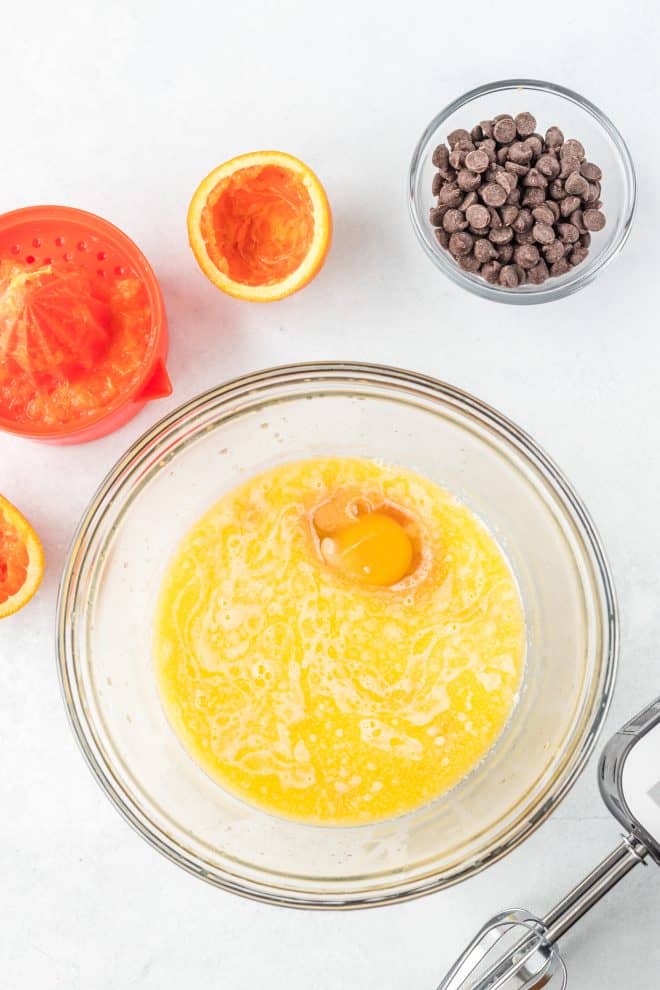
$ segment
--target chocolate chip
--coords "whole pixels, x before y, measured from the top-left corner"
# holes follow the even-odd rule
[[[551,199],[546,201],[545,206],[553,213],[554,221],[558,220],[560,216],[560,203]]]
[[[475,143],[482,140],[484,136],[483,128],[479,123],[471,129],[470,134],[471,139]]]
[[[466,209],[466,219],[472,227],[479,230],[487,228],[490,222],[490,211],[484,206],[479,204],[475,204]]]
[[[485,172],[489,165],[489,156],[484,150],[479,149],[477,150],[468,152],[465,157],[465,164],[467,168],[473,172],[478,173]]]
[[[553,241],[542,248],[544,257],[547,263],[551,264],[564,257],[564,247],[563,243],[557,240]]]
[[[491,139],[493,135],[493,124],[492,120],[484,120],[480,122],[480,126],[484,135],[485,139]]]
[[[499,273],[501,269],[501,264],[495,260],[484,263],[481,272],[482,277],[490,284],[495,284],[498,280]]]
[[[496,160],[499,165],[504,165],[508,159],[509,155],[509,146],[501,146],[496,153]]]
[[[499,283],[509,288],[514,288],[518,286],[519,280],[518,275],[514,267],[510,265],[505,265],[499,273]]]
[[[579,231],[572,223],[559,223],[557,226],[557,232],[561,241],[572,244],[578,241],[580,236]]]
[[[494,162],[496,159],[496,142],[490,138],[486,138],[478,145],[478,149],[484,152],[487,156],[490,162]]]
[[[460,255],[457,260],[458,260],[459,265],[462,269],[471,273],[475,273],[478,272],[481,266],[481,262],[476,258],[474,254]]]
[[[560,170],[560,163],[554,155],[546,153],[540,156],[536,163],[536,168],[541,174],[550,179],[553,179],[559,176]]]
[[[514,233],[512,227],[503,227],[491,228],[489,236],[490,240],[497,245],[501,245],[509,243],[513,239]]]
[[[561,201],[559,206],[561,215],[563,217],[567,217],[581,206],[581,202],[580,198],[574,195],[569,195]]]
[[[570,195],[582,197],[589,191],[590,186],[586,178],[577,171],[575,171],[568,176],[565,183],[565,189]]]
[[[437,240],[443,248],[448,249],[450,236],[443,228],[437,228],[434,230],[434,234]]]
[[[444,180],[439,172],[434,175],[432,185],[432,195],[437,197],[444,181]]]
[[[524,206],[533,207],[540,205],[545,201],[547,191],[539,187],[532,187],[526,189],[523,196],[522,202]]]
[[[442,221],[442,225],[445,230],[451,234],[455,232],[464,230],[469,225],[464,214],[458,209],[454,208],[450,208],[445,214]]]
[[[588,191],[583,197],[585,203],[594,203],[600,198],[601,188],[600,182],[593,182],[595,183],[588,182]]]
[[[529,170],[522,180],[523,185],[527,187],[540,188],[545,189],[548,185],[548,179],[540,173],[536,168],[530,168]]]
[[[493,131],[493,137],[499,142],[505,144],[511,143],[516,138],[516,124],[511,116],[504,115],[494,124]]]
[[[523,267],[516,263],[515,262],[513,266],[515,270],[519,280],[519,284],[524,284],[527,280],[527,275],[526,271]]]
[[[564,136],[562,131],[557,126],[552,126],[546,131],[545,140],[546,146],[550,149],[560,149],[564,142]]]
[[[508,205],[519,205],[521,198],[521,190],[518,188],[514,188],[509,194],[506,201]]]
[[[550,273],[546,263],[541,259],[538,264],[528,270],[527,277],[529,283],[539,285],[545,282],[549,278]]]
[[[525,146],[531,149],[533,157],[536,158],[540,156],[544,150],[542,138],[539,135],[533,134],[525,140]]]
[[[463,169],[458,172],[456,181],[459,188],[465,192],[469,192],[477,188],[481,182],[481,177],[475,172],[467,169]]]
[[[589,249],[581,246],[574,247],[569,256],[569,262],[574,266],[583,262],[587,257],[589,253]]]
[[[544,222],[537,222],[532,229],[533,236],[535,241],[543,245],[551,245],[555,240],[556,235],[553,227],[550,223]]]
[[[469,132],[464,129],[456,129],[449,134],[447,138],[447,142],[452,150],[460,142],[465,141],[470,142],[471,140]]]
[[[584,226],[584,220],[583,213],[582,209],[576,209],[570,214],[569,218],[569,222],[576,226],[581,235],[587,232]]]
[[[497,257],[497,250],[491,241],[484,237],[480,237],[475,240],[474,247],[474,253],[480,262],[484,263],[492,260]]]
[[[463,192],[455,182],[447,182],[442,187],[438,196],[438,203],[442,206],[446,206],[457,207],[463,199]]]
[[[528,137],[536,131],[536,120],[532,114],[528,112],[520,112],[514,119],[518,135],[523,138]]]
[[[508,171],[519,176],[523,176],[529,171],[529,166],[525,165],[512,161],[510,159],[505,162],[504,168]]]
[[[498,207],[505,203],[507,196],[507,192],[498,183],[492,182],[482,187],[480,191],[481,200],[489,206]]]
[[[449,162],[452,167],[457,170],[461,169],[465,163],[466,152],[459,147],[455,147],[451,152],[449,156]]]
[[[570,270],[571,266],[566,258],[562,258],[552,264],[550,268],[550,274],[555,277],[565,274]]]
[[[531,212],[526,209],[521,209],[518,214],[512,225],[516,232],[521,233],[532,229],[533,223],[533,218]]]
[[[432,162],[435,167],[445,169],[447,168],[449,161],[449,152],[447,148],[444,144],[440,144],[435,149],[432,156]]]
[[[574,156],[569,156],[561,159],[560,178],[565,179],[572,173],[579,170],[580,166],[580,160]]]
[[[500,215],[497,209],[493,207],[489,207],[490,219],[490,225],[492,229],[497,229],[503,226],[503,223]]]
[[[548,207],[547,202],[532,209],[532,215],[535,221],[546,224],[551,225],[554,223],[555,217],[552,210]]]
[[[529,230],[521,233],[516,232],[514,236],[516,244],[520,245],[529,244],[533,243],[534,239],[532,231]]]
[[[518,181],[518,177],[513,174],[503,169],[495,175],[495,182],[502,186],[507,196],[516,188]]]
[[[469,254],[473,246],[473,238],[468,232],[458,232],[451,235],[449,243],[449,250],[454,256],[465,255]]]
[[[508,160],[514,163],[521,164],[526,164],[530,162],[533,156],[532,148],[525,143],[518,141],[509,146]]]
[[[564,189],[563,182],[559,178],[554,180],[550,183],[548,191],[552,199],[557,200],[561,200],[567,195]]]
[[[512,260],[513,256],[514,248],[512,244],[507,244],[499,247],[498,250],[498,260],[503,264],[508,264]]]
[[[526,243],[517,247],[514,251],[514,258],[517,264],[526,269],[534,267],[540,260],[540,255],[537,247],[531,243]]]
[[[466,194],[459,207],[459,208],[464,214],[468,208],[472,205],[477,202],[477,196],[476,192],[472,191]]]
[[[582,162],[580,169],[581,175],[590,182],[599,182],[602,178],[602,170],[595,164],[588,162]]]
[[[585,160],[585,151],[583,145],[578,140],[570,139],[564,142],[560,150],[560,156],[562,159],[573,158],[577,158],[580,163]]]
[[[595,232],[602,230],[606,223],[606,219],[603,213],[596,209],[591,209],[591,208],[584,211],[583,215],[584,225],[588,231]]]
[[[506,205],[501,208],[501,216],[504,225],[508,226],[512,225],[519,213],[519,208],[514,205]]]
[[[585,233],[580,235],[580,245],[584,247],[590,247],[591,243],[591,235],[588,231]]]
[[[443,221],[444,216],[449,208],[445,206],[446,207],[432,207],[429,212],[429,219],[432,226],[437,227],[441,226]]]

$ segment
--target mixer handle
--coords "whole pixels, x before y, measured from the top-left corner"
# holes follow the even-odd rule
[[[640,840],[630,833],[623,838],[617,847],[543,918],[546,939],[551,945],[556,942],[633,868],[640,863],[644,863],[649,852]]]

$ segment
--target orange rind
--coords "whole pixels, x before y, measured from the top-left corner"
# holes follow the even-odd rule
[[[0,495],[0,619],[15,613],[25,605],[35,594],[42,580],[44,568],[44,557],[41,543],[34,529],[14,505],[5,498]]]
[[[276,151],[260,151],[239,156],[215,168],[199,185],[190,204],[187,221],[189,241],[198,264],[214,285],[231,296],[252,302],[269,302],[284,298],[301,289],[313,279],[323,265],[330,245],[332,226],[330,206],[323,186],[309,167],[291,155]]]

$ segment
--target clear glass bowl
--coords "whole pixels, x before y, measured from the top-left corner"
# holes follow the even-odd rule
[[[531,304],[547,302],[572,294],[591,282],[612,260],[622,248],[630,232],[636,205],[636,176],[631,156],[623,137],[605,114],[590,102],[573,91],[547,82],[525,79],[510,79],[479,87],[458,98],[438,114],[425,129],[413,153],[409,178],[409,205],[413,226],[422,247],[437,267],[455,283],[483,298],[511,304]],[[559,126],[567,138],[574,137],[583,143],[589,160],[598,164],[603,171],[602,200],[607,223],[603,231],[593,235],[588,259],[564,275],[551,278],[541,285],[524,285],[515,289],[489,284],[483,279],[460,268],[448,251],[438,245],[429,217],[429,210],[434,204],[431,188],[435,170],[431,158],[436,145],[445,141],[451,131],[460,127],[469,130],[480,121],[502,113],[516,114],[527,110],[536,117],[539,132],[544,133],[552,125]]]
[[[433,891],[474,874],[524,840],[554,808],[576,778],[592,748],[610,699],[616,663],[618,628],[613,589],[600,543],[584,507],[554,464],[520,428],[466,393],[421,375],[372,365],[327,363],[281,367],[229,382],[193,399],[154,426],[128,450],[103,482],[81,521],[63,573],[58,606],[58,653],[64,697],[77,739],[96,778],[124,817],[156,848],[189,871],[221,887],[273,903],[310,907],[351,907],[392,902]],[[155,605],[162,574],[183,533],[221,494],[251,475],[283,461],[319,455],[359,455],[404,465],[453,490],[484,520],[505,548],[519,582],[527,618],[528,656],[521,698],[499,742],[480,765],[452,791],[419,811],[385,822],[357,827],[308,826],[272,816],[229,795],[193,762],[168,724],[156,689],[151,646]]]

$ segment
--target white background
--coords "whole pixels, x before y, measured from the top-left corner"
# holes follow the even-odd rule
[[[173,397],[152,405],[117,434],[83,447],[53,448],[0,436],[0,489],[30,516],[44,539],[48,570],[39,597],[0,629],[0,986],[15,990],[98,990],[206,988],[297,990],[431,990],[463,943],[493,911],[519,905],[543,911],[617,841],[617,828],[598,799],[594,760],[553,818],[509,858],[458,888],[408,905],[359,913],[313,914],[259,906],[208,887],[169,864],[135,835],[101,794],[76,748],[60,699],[52,644],[56,588],[68,542],[88,499],[117,456],[140,432],[174,405],[230,376],[277,363],[319,358],[365,359],[417,369],[465,387],[518,421],[558,460],[593,512],[613,565],[623,621],[622,663],[609,730],[660,692],[658,633],[660,629],[660,414],[658,141],[660,8],[654,3],[425,2],[407,3],[296,0],[216,2],[1,3],[0,7],[0,211],[40,202],[71,204],[99,213],[121,226],[146,251],[162,283],[170,320]],[[519,75],[547,78],[585,94],[614,118],[630,145],[640,179],[640,208],[630,242],[610,270],[580,295],[542,307],[516,309],[479,301],[446,281],[420,252],[406,215],[405,186],[411,149],[429,118],[454,97],[482,82]],[[185,241],[185,212],[193,188],[212,166],[238,153],[262,147],[282,148],[306,159],[324,180],[334,209],[335,239],[326,267],[314,283],[288,301],[259,307],[224,298],[199,272]],[[657,987],[660,964],[660,874],[651,866],[636,871],[563,942],[573,988]]]

